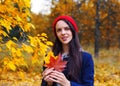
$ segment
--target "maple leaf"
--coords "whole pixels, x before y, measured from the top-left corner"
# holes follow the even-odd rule
[[[66,66],[67,62],[68,61],[64,61],[61,59],[61,55],[58,55],[56,59],[54,56],[50,56],[50,62],[45,64],[44,66],[48,68],[53,68],[58,71],[60,72],[63,71]]]

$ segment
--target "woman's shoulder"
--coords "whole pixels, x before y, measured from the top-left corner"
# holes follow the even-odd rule
[[[93,63],[93,59],[91,54],[88,52],[82,51],[82,62],[85,63]]]
[[[83,51],[82,52],[82,57],[85,58],[89,59],[93,57],[92,56],[89,52]]]

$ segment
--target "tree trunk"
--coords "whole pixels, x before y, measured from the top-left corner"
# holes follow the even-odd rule
[[[110,48],[110,31],[109,26],[108,26],[106,34],[107,35],[106,44],[106,49],[109,50]],[[109,23],[109,25],[110,25],[110,24]]]
[[[118,46],[120,50],[120,32],[119,35],[118,39],[119,45]],[[119,29],[119,31],[120,31],[120,30]]]
[[[95,35],[95,50],[94,51],[95,57],[99,57],[99,47],[100,33],[99,27],[100,25],[100,17],[99,13],[100,9],[100,0],[98,0],[96,4],[96,22]]]

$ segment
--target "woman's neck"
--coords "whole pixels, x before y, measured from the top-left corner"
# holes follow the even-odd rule
[[[68,45],[63,45],[63,49],[62,54],[68,54],[69,53],[69,49]]]

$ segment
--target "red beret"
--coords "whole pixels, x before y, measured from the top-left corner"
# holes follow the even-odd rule
[[[76,24],[76,23],[72,17],[65,15],[64,16],[60,16],[55,19],[53,23],[53,29],[56,36],[55,29],[56,23],[60,20],[68,20],[73,26],[76,32],[78,32],[78,28]]]

